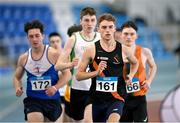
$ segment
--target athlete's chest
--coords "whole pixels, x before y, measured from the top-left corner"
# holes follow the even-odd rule
[[[88,41],[90,42],[84,41],[79,42],[77,41],[75,46],[75,50],[76,54],[82,55],[83,53],[86,49],[86,48],[94,43],[94,41]]]
[[[105,52],[101,50],[97,50],[95,58],[95,60],[98,64],[99,63],[102,61],[106,61],[108,66],[111,68],[112,67],[118,67],[119,65],[123,65],[123,62],[121,53],[116,51],[108,53],[109,52]]]

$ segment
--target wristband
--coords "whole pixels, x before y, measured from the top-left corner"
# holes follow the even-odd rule
[[[51,86],[55,89],[56,92],[57,90],[58,89],[54,86]]]

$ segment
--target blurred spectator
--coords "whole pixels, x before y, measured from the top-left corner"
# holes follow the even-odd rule
[[[71,35],[78,31],[81,31],[82,30],[82,26],[80,25],[78,25],[74,24],[73,26],[69,27],[67,33],[69,37],[73,36]]]
[[[179,61],[178,66],[178,76],[180,79],[179,75],[180,77],[180,42],[177,48],[175,48],[174,53],[177,54],[179,60],[177,61]]]
[[[49,42],[50,46],[54,48],[60,52],[61,52],[62,48],[62,37],[59,33],[55,32],[53,32],[49,34]]]
[[[146,20],[147,19],[145,19],[142,17],[138,16],[134,18],[134,21],[137,26],[142,26],[140,27],[148,26],[148,24]]]
[[[166,12],[166,18],[168,23],[175,23],[176,21],[175,17],[174,16],[173,10],[169,7],[167,7]]]
[[[120,37],[121,33],[121,29],[119,28],[117,28],[115,33],[114,34],[114,39],[119,42],[121,43],[121,42],[120,39],[121,41]]]
[[[179,61],[178,65],[180,69],[180,42],[177,48],[175,48],[174,53],[178,55],[179,59]]]

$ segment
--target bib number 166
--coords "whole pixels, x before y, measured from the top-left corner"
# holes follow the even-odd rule
[[[140,90],[140,85],[138,80],[136,79],[134,80],[133,80],[131,84],[127,85],[126,84],[126,89],[127,93],[129,93],[136,92]]]

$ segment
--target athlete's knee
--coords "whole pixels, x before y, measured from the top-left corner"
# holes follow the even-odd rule
[[[27,114],[27,118],[28,122],[43,122],[44,121],[44,117],[42,113],[38,112],[32,112]]]
[[[119,122],[120,118],[120,115],[117,113],[111,113],[108,118],[107,121],[108,122]]]

